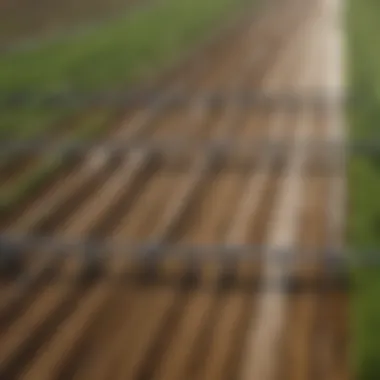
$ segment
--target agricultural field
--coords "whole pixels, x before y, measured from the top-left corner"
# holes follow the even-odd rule
[[[347,282],[327,266],[326,244],[335,249],[343,241],[341,187],[344,171],[329,172],[328,161],[304,142],[322,143],[344,133],[334,116],[340,117],[342,109],[321,108],[306,100],[305,91],[311,88],[327,89],[335,83],[340,89],[341,10],[341,0],[279,0],[241,3],[231,0],[166,0],[136,11],[80,38],[56,40],[32,51],[15,52],[0,59],[2,95],[29,92],[29,108],[21,104],[3,109],[2,137],[10,138],[40,137],[48,132],[47,153],[5,157],[0,172],[2,183],[2,231],[0,265],[0,378],[31,380],[70,379],[106,380],[110,379],[205,380],[348,379]],[[172,108],[163,103],[120,109],[110,106],[81,108],[75,115],[68,107],[41,107],[43,93],[83,93],[130,88],[174,63],[191,46],[197,51],[191,65],[184,64],[156,84],[163,94],[189,93],[195,97]],[[145,144],[135,151],[114,156],[98,145],[68,161],[58,154],[55,143],[96,137],[107,137],[111,142],[135,141]],[[245,94],[251,90],[266,94],[295,95],[296,105],[271,97],[268,103],[243,104],[228,95]],[[209,92],[227,94],[227,101],[209,103],[198,100]],[[261,149],[263,142],[285,144],[287,149]],[[204,38],[217,31],[219,37],[203,50]],[[155,143],[169,140],[170,144],[161,149]],[[258,10],[258,2],[267,5]]]
[[[86,109],[77,109],[65,106],[45,107],[41,102],[46,94],[90,94],[94,91],[123,91],[145,78],[153,78],[161,71],[174,64],[183,53],[195,47],[209,34],[217,28],[221,28],[224,20],[233,14],[241,11],[246,4],[246,0],[210,0],[206,2],[202,0],[164,0],[152,2],[150,6],[137,8],[84,34],[58,37],[50,41],[43,42],[32,49],[8,52],[0,57],[0,110],[2,115],[0,123],[0,137],[5,140],[10,139],[26,139],[47,134],[57,141],[84,140],[103,136],[120,116],[121,111],[120,106],[109,106]],[[0,193],[0,209],[6,212],[43,183],[44,178],[55,172],[64,162],[59,158],[50,155],[42,160],[36,160],[42,164],[32,165],[27,169],[18,163],[14,164],[12,157],[5,157],[0,166],[0,174],[7,180]],[[11,108],[5,101],[11,94],[26,94],[28,101],[24,104]],[[112,4],[122,4],[115,0]],[[21,172],[13,169],[21,167]]]

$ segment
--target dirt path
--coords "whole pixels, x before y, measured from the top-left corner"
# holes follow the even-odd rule
[[[318,277],[327,282],[323,256],[306,265],[302,260],[308,249],[322,248],[334,239],[334,246],[339,246],[339,232],[328,222],[333,211],[335,223],[340,224],[336,198],[332,207],[329,202],[341,192],[342,177],[317,176],[311,171],[315,158],[303,143],[313,140],[324,141],[334,136],[341,139],[341,129],[332,118],[307,104],[292,110],[283,106],[242,108],[232,102],[224,107],[212,109],[195,101],[174,109],[142,109],[130,112],[109,137],[115,141],[130,138],[162,139],[176,137],[199,142],[225,139],[231,142],[245,142],[249,139],[292,142],[291,154],[283,156],[267,151],[254,151],[254,165],[242,170],[234,158],[218,161],[203,151],[181,160],[181,166],[174,166],[170,155],[142,149],[113,160],[106,151],[96,148],[57,183],[48,187],[42,197],[34,200],[6,227],[9,234],[47,234],[66,239],[101,238],[111,242],[174,244],[169,252],[150,252],[150,262],[131,261],[128,249],[110,250],[106,256],[98,257],[79,248],[72,249],[70,256],[52,255],[48,249],[30,250],[20,263],[29,277],[23,282],[3,279],[0,290],[0,375],[8,379],[105,379],[237,379],[346,379],[345,298],[340,294],[321,294],[311,291],[290,295],[283,286],[257,293],[255,284],[270,286],[273,279],[289,281],[291,275],[311,279]],[[167,84],[168,94],[185,88],[195,94],[210,90],[258,89],[272,93],[327,88],[332,82],[338,88],[335,53],[337,45],[326,47],[326,41],[340,43],[333,33],[336,14],[325,0],[312,1],[286,0],[267,12],[259,21],[247,26],[223,52]],[[230,254],[228,260],[180,259],[181,246],[214,244],[237,245],[252,244],[293,250],[291,260],[280,266],[270,250],[250,254],[251,262]]]

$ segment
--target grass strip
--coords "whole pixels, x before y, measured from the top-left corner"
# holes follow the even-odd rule
[[[360,101],[348,110],[348,118],[350,125],[350,138],[355,139],[368,139],[373,141],[378,140],[380,133],[380,46],[377,41],[380,31],[380,3],[375,0],[348,0],[348,53],[350,88]],[[352,267],[352,275],[356,285],[351,304],[352,342],[352,361],[355,378],[362,380],[376,380],[380,378],[380,269],[373,267],[360,268]],[[380,162],[379,158],[350,157],[349,166],[349,177],[350,213],[348,233],[349,243],[356,255],[362,255],[365,250],[375,247],[380,247]]]

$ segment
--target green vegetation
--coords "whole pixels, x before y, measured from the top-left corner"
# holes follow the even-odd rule
[[[360,101],[349,112],[349,119],[351,127],[351,138],[377,140],[380,134],[380,46],[377,40],[380,33],[380,3],[376,0],[349,0],[348,18],[350,75],[351,89]],[[380,270],[375,268],[353,268],[353,274],[356,284],[356,290],[352,300],[352,330],[353,334],[352,349],[354,369],[359,380],[375,380],[380,379]],[[348,237],[352,246],[358,254],[364,255],[364,250],[375,247],[380,248],[380,162],[379,157],[352,157],[349,166],[350,214]]]
[[[136,82],[148,74],[158,71],[171,62],[181,53],[200,40],[218,22],[225,19],[237,6],[235,0],[163,0],[154,2],[151,6],[142,8],[85,35],[78,37],[64,37],[51,43],[47,43],[32,51],[14,52],[0,57],[0,96],[7,96],[11,93],[66,93],[99,90],[119,89]],[[18,136],[23,131],[37,128],[40,131],[49,126],[57,117],[56,112],[49,112],[38,105],[38,98],[30,107],[8,114],[3,112],[0,124],[1,136]]]
[[[2,92],[17,91],[55,91],[88,90],[120,87],[140,79],[144,75],[163,66],[205,35],[215,24],[237,7],[235,0],[164,0],[155,2],[149,7],[145,7],[84,36],[79,37],[62,38],[35,50],[10,54],[0,59],[0,87]]]

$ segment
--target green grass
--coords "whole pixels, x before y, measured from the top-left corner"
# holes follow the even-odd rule
[[[375,0],[349,0],[348,17],[348,39],[350,71],[350,86],[360,101],[349,112],[351,138],[379,139],[380,133],[380,46],[377,40],[380,33],[380,3]],[[375,380],[380,379],[380,269],[353,268],[353,274],[356,286],[351,305],[352,314],[352,361],[355,373],[359,380]],[[363,255],[365,249],[376,247],[380,248],[380,162],[379,157],[353,157],[350,161],[349,169],[350,215],[348,235],[349,243],[355,250],[357,255]]]
[[[51,91],[88,90],[121,87],[128,83],[135,82],[151,71],[155,71],[205,35],[215,24],[229,14],[237,5],[235,0],[162,0],[154,2],[151,6],[132,13],[119,20],[104,26],[88,35],[77,38],[62,38],[31,52],[22,52],[11,54],[0,59],[0,87],[2,92],[17,91]]]
[[[180,0],[162,0],[153,2],[150,7],[144,7],[85,35],[78,37],[63,37],[50,43],[48,42],[33,51],[13,52],[0,58],[0,98],[11,93],[29,92],[34,93],[64,93],[124,89],[128,86],[136,83],[146,76],[159,71],[191,46],[197,43],[217,24],[225,20],[232,11],[238,8],[237,3],[242,3],[247,0]],[[27,129],[43,130],[53,123],[57,113],[50,112],[38,105],[38,97],[30,107],[8,114],[3,109],[0,124],[0,133],[1,137],[18,135]]]

